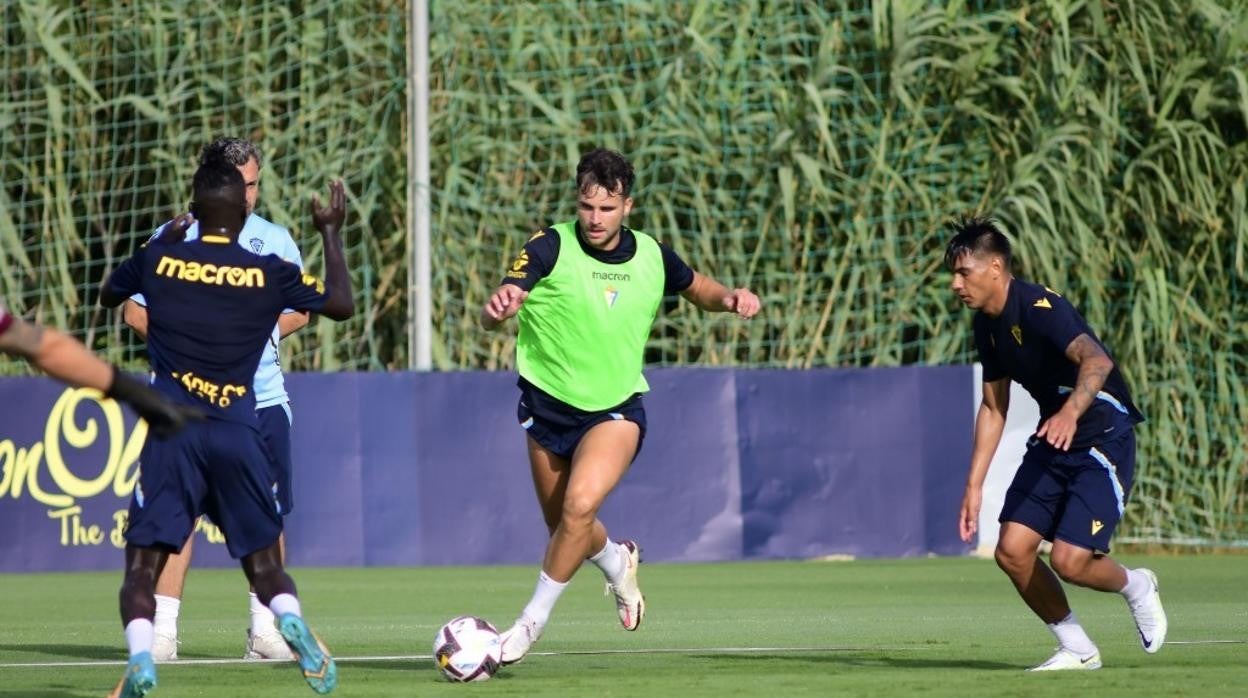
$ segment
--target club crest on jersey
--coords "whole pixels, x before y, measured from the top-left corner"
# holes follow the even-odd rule
[[[253,237],[249,239],[249,244],[254,254],[261,254],[264,244],[262,239]]]
[[[1021,327],[1018,325],[1014,325],[1010,328],[1010,332],[1013,337],[1018,345],[1022,346],[1023,343]]]
[[[604,297],[609,308],[613,307],[617,300],[620,292],[613,286],[607,286],[604,290]]]
[[[530,260],[526,250],[522,250],[513,262],[510,269],[504,274],[509,278],[523,279],[527,278],[527,273],[524,269],[528,264]]]

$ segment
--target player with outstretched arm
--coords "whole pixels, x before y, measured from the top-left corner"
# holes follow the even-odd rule
[[[976,532],[984,479],[1004,429],[1011,380],[1019,382],[1039,404],[1041,420],[1007,494],[1000,516],[1001,531],[994,557],[1026,603],[1059,640],[1058,652],[1031,671],[1088,670],[1101,667],[1100,653],[1071,610],[1060,580],[1099,591],[1120,593],[1128,603],[1144,650],[1152,654],[1161,648],[1168,628],[1155,574],[1148,569],[1127,569],[1109,557],[1110,539],[1123,513],[1132,484],[1135,459],[1134,427],[1144,419],[1131,400],[1127,384],[1107,349],[1071,304],[1055,291],[1013,277],[1010,241],[990,218],[972,216],[953,221],[944,262],[953,275],[952,289],[964,305],[977,311],[973,319],[974,339],[983,368],[983,397],[975,423],[972,459],[959,520],[960,536],[969,543]],[[1042,539],[1053,541],[1049,567],[1036,555]]]
[[[521,660],[540,636],[561,593],[586,558],[600,568],[615,599],[619,619],[625,630],[637,630],[645,616],[645,602],[636,579],[641,550],[633,540],[612,541],[596,513],[635,459],[645,436],[646,422],[641,395],[649,389],[642,372],[644,348],[663,296],[679,294],[705,311],[734,313],[747,320],[760,311],[760,299],[747,288],[730,289],[690,268],[671,248],[623,224],[633,206],[631,191],[635,178],[631,164],[621,154],[600,148],[583,155],[576,170],[577,219],[539,230],[531,237],[481,311],[480,324],[489,331],[518,314],[517,363],[520,393],[517,419],[525,430],[531,475],[550,537],[534,594],[513,626],[502,634],[502,660],[505,665]]]
[[[120,594],[121,617],[131,658],[114,695],[125,698],[144,695],[157,685],[152,655],[155,581],[168,556],[182,547],[199,516],[206,513],[224,532],[230,555],[240,560],[245,574],[260,599],[275,614],[277,628],[289,646],[307,683],[318,693],[329,693],[337,683],[336,666],[328,651],[304,622],[294,582],[284,569],[279,541],[284,522],[270,482],[271,456],[258,429],[252,379],[276,321],[285,308],[316,312],[338,321],[353,315],[352,291],[339,232],[345,219],[345,193],[340,181],[330,184],[330,205],[324,209],[313,199],[313,222],[322,235],[327,276],[324,283],[276,255],[258,256],[236,244],[247,214],[243,177],[233,165],[214,160],[201,165],[194,178],[192,213],[199,224],[199,239],[183,242],[192,215],[178,216],[158,237],[120,265],[102,285],[100,301],[112,308],[139,292],[148,299],[147,343],[154,388],[172,400],[204,409],[209,418],[168,439],[148,439],[142,451],[139,481],[132,498],[126,532],[125,575]]]

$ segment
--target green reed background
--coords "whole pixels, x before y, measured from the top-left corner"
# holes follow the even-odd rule
[[[969,315],[953,301],[940,260],[949,215],[974,209],[995,213],[1014,237],[1023,274],[1069,296],[1114,350],[1150,423],[1142,430],[1139,472],[1126,540],[1248,543],[1248,394],[1248,286],[1245,176],[1248,171],[1248,1],[1238,0],[779,2],[431,2],[434,359],[439,370],[510,368],[514,334],[479,332],[476,311],[532,229],[574,215],[571,179],[578,153],[597,144],[618,148],[639,170],[632,226],[658,234],[698,270],[757,290],[767,304],[761,318],[745,324],[672,302],[660,316],[647,353],[652,365],[745,365],[798,368],[970,362]],[[295,370],[386,370],[406,367],[406,4],[393,2],[122,2],[80,3],[22,0],[4,5],[0,182],[0,295],[16,312],[69,329],[115,360],[142,367],[142,346],[117,318],[92,304],[99,280],[159,223],[185,205],[196,152],[220,132],[253,137],[267,152],[260,212],[295,231],[311,270],[320,270],[319,243],[307,222],[306,199],[330,177],[345,177],[353,205],[349,256],[359,289],[358,316],[345,324],[319,321],[286,343],[287,366]],[[25,370],[9,360],[0,373]]]

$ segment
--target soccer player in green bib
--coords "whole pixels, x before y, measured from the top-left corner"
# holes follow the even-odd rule
[[[480,324],[489,331],[518,314],[517,364],[521,394],[517,418],[526,432],[532,479],[550,537],[535,592],[514,625],[502,634],[502,662],[509,665],[522,659],[540,636],[561,593],[586,558],[601,569],[615,598],[619,619],[626,630],[636,630],[644,619],[645,603],[636,580],[641,548],[632,540],[611,540],[596,512],[622,478],[641,447],[647,425],[641,395],[649,389],[642,372],[644,347],[663,297],[678,294],[705,311],[732,312],[747,320],[759,312],[760,299],[747,288],[731,289],[691,269],[671,248],[623,224],[633,206],[631,191],[635,178],[631,164],[617,152],[598,148],[583,156],[576,169],[578,220],[556,224],[533,234],[481,311]]]

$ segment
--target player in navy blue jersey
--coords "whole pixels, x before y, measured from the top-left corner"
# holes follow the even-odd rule
[[[101,288],[101,304],[113,308],[137,292],[148,299],[147,343],[154,389],[176,402],[202,407],[209,418],[168,439],[149,438],[141,454],[140,477],[132,499],[126,533],[126,571],[120,594],[121,614],[131,658],[116,695],[143,696],[157,683],[152,656],[155,580],[169,554],[181,548],[199,515],[206,514],[222,529],[230,554],[238,560],[261,601],[271,609],[310,687],[325,694],[336,686],[336,667],[330,654],[304,623],[294,583],[284,569],[278,543],[283,523],[269,480],[271,456],[259,432],[252,381],[266,343],[283,308],[317,312],[337,321],[353,315],[352,292],[339,233],[345,218],[345,195],[341,182],[330,184],[330,205],[323,209],[313,200],[313,222],[323,237],[327,278],[324,283],[275,255],[259,256],[238,246],[237,238],[247,216],[244,181],[236,167],[215,161],[202,164],[194,176],[192,213],[177,218],[113,272]],[[192,220],[199,222],[199,238],[182,242]]]
[[[1059,579],[1083,587],[1122,594],[1130,607],[1144,651],[1154,653],[1162,646],[1168,628],[1154,572],[1146,569],[1126,569],[1108,556],[1110,538],[1123,513],[1132,484],[1135,458],[1134,426],[1145,419],[1132,402],[1126,382],[1107,349],[1070,302],[1052,290],[1013,277],[1011,244],[992,219],[966,216],[949,224],[954,236],[945,251],[945,264],[953,273],[952,288],[962,302],[974,310],[974,337],[983,371],[983,399],[975,422],[973,454],[959,521],[961,538],[969,543],[976,532],[985,476],[1003,431],[1012,379],[1022,385],[1038,403],[1041,420],[1006,496],[1000,517],[1001,529],[995,557],[1029,607],[1047,624],[1060,643],[1057,652],[1034,671],[1097,669],[1102,665],[1099,652],[1071,611]],[[1036,555],[1042,539],[1052,541],[1051,568]]]
[[[294,414],[286,391],[279,358],[279,341],[308,324],[308,314],[286,309],[280,317],[266,346],[253,381],[260,430],[271,453],[274,467],[269,479],[285,517],[293,511],[291,444],[291,431]],[[301,252],[288,230],[265,219],[256,212],[262,168],[262,154],[258,146],[244,139],[223,137],[210,142],[201,152],[199,164],[215,159],[235,166],[244,178],[248,216],[237,239],[240,246],[260,255],[274,254],[303,268]],[[193,554],[195,536],[191,535],[179,553],[169,557],[157,581],[156,590],[155,638],[152,655],[157,662],[177,660],[179,640],[178,625],[185,582]],[[253,589],[247,597],[251,618],[244,659],[293,659],[285,642],[276,629],[272,613],[258,598]],[[124,321],[144,338],[148,321],[145,296],[137,294],[123,305]],[[198,225],[191,224],[184,238],[191,240],[198,237]],[[284,535],[281,542],[283,552],[286,548]]]

